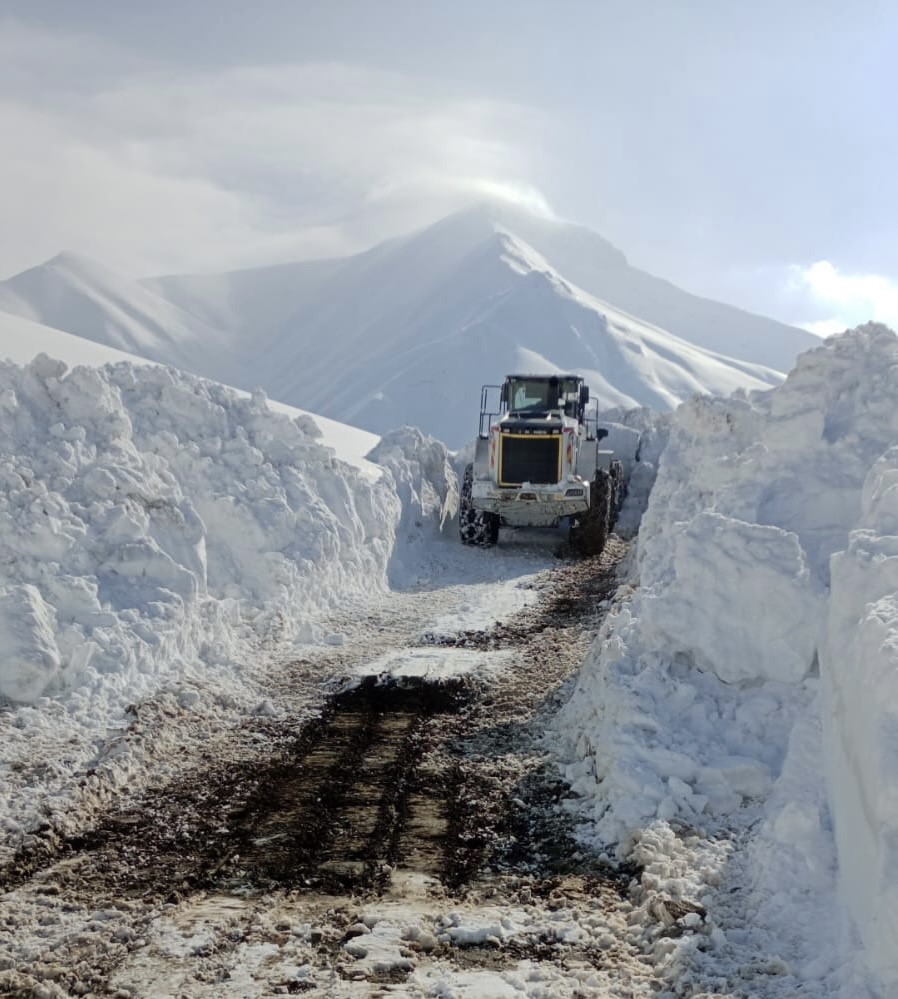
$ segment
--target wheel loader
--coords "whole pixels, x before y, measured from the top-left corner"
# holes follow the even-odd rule
[[[589,389],[582,377],[571,374],[545,375],[507,375],[502,385],[483,385],[481,395],[480,420],[473,462],[464,470],[459,507],[460,538],[464,544],[486,547],[497,543],[499,527],[555,527],[567,520],[572,547],[587,555],[601,554],[623,498],[623,467],[612,451],[602,450],[599,445],[609,432],[597,426],[595,411],[589,412]]]

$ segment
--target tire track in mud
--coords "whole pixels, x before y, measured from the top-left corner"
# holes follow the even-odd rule
[[[309,752],[269,773],[238,824],[238,855],[216,887],[231,889],[252,887],[305,888],[334,893],[374,889],[384,884],[390,868],[409,851],[408,840],[420,841],[416,862],[437,877],[440,862],[435,852],[422,849],[425,840],[440,840],[438,797],[436,807],[423,807],[418,762],[433,740],[432,720],[442,714],[458,712],[471,695],[463,682],[426,683],[416,680],[383,684],[372,678],[333,699],[329,709],[331,715]]]
[[[472,689],[463,681],[384,683],[368,678],[331,698],[320,716],[305,725],[284,752],[266,761],[251,760],[224,770],[193,773],[192,778],[144,798],[135,808],[112,813],[96,829],[63,842],[60,849],[23,851],[0,875],[0,889],[10,891],[52,869],[54,883],[78,894],[123,894],[129,897],[172,901],[187,892],[202,890],[259,890],[299,888],[343,892],[375,887],[400,853],[414,849],[429,874],[440,877],[440,851],[423,848],[426,840],[439,841],[445,836],[445,785],[423,783],[417,766],[437,735],[431,721],[442,714],[459,712],[472,697]],[[408,830],[408,815],[413,806],[416,818]]]

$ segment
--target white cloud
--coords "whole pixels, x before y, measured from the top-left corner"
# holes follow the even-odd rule
[[[351,252],[401,229],[425,223],[478,197],[496,197],[549,212],[545,199],[526,179],[530,163],[525,152],[547,124],[532,110],[504,102],[455,99],[428,91],[395,74],[331,64],[236,67],[189,73],[148,66],[97,42],[57,35],[50,37],[5,20],[0,45],[0,132],[4,137],[4,155],[0,159],[0,277],[47,258],[64,248],[88,253],[128,273],[220,268]]]
[[[898,283],[886,276],[874,274],[845,274],[828,261],[821,260],[809,266],[793,266],[790,270],[788,283],[792,291],[803,298],[822,317],[803,323],[804,328],[823,336],[841,331],[871,320],[880,321],[898,330]]]

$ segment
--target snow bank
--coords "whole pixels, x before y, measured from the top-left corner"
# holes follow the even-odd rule
[[[609,430],[609,437],[600,445],[613,451],[624,464],[627,489],[625,501],[616,521],[615,532],[626,539],[636,535],[656,478],[659,460],[667,442],[671,423],[671,415],[644,408],[626,410],[610,410],[599,415],[598,425]]]
[[[390,582],[401,586],[419,563],[422,545],[432,540],[457,513],[459,495],[458,478],[445,445],[412,427],[402,427],[385,435],[366,458],[390,471],[402,504],[402,517],[398,532],[398,543],[394,546],[390,566]]]
[[[643,621],[651,643],[690,655],[700,669],[712,672],[726,682],[769,680],[800,681],[808,671],[815,652],[818,623],[822,608],[821,587],[812,579],[805,555],[795,533],[772,526],[745,522],[704,510],[676,530],[670,555],[670,580],[646,595]]]
[[[559,717],[558,733],[569,742],[569,778],[595,822],[596,836],[625,852],[648,822],[663,820],[703,829],[746,821],[744,815],[760,813],[744,887],[769,916],[771,930],[794,936],[800,898],[811,904],[833,868],[825,850],[835,824],[843,895],[882,976],[898,983],[894,943],[898,935],[898,760],[895,756],[898,685],[895,654],[898,644],[898,453],[890,448],[898,438],[898,338],[883,326],[868,324],[803,355],[784,384],[768,392],[689,400],[676,413],[640,531],[636,566],[641,588],[625,587],[585,664],[572,698]],[[762,860],[772,854],[804,859],[787,867]],[[820,734],[821,670],[826,724]],[[823,794],[823,756],[828,759],[828,795]]]
[[[403,581],[393,555],[416,522],[421,538],[440,529],[439,511],[452,506],[445,447],[404,430],[374,456],[382,466],[364,458],[376,437],[276,405],[258,391],[250,395],[163,367],[128,363],[72,368],[42,355],[25,366],[0,363],[0,781],[5,789],[0,814],[0,861],[7,863],[20,847],[75,832],[126,789],[174,775],[183,745],[205,737],[208,724],[232,725],[257,713],[270,716],[276,654],[316,656],[315,646],[335,637],[323,618],[376,598],[392,577]]]
[[[832,557],[832,592],[821,658],[825,687],[825,720],[828,730],[827,749],[843,890],[866,943],[893,989],[898,985],[898,733],[898,448],[893,447],[873,466],[863,489],[861,520],[846,550]]]
[[[42,355],[25,367],[0,364],[0,650],[0,692],[9,699],[30,702],[77,687],[115,687],[131,698],[156,688],[188,664],[220,667],[237,659],[241,643],[287,639],[318,611],[356,593],[384,585],[402,508],[390,475],[373,478],[342,462],[318,442],[314,421],[271,412],[262,393],[243,399],[229,389],[165,368],[119,364],[100,369],[67,367]]]

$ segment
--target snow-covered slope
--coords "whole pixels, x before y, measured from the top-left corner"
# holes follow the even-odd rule
[[[591,230],[488,205],[457,213],[425,229],[346,259],[305,262],[219,275],[162,277],[136,284],[69,254],[0,284],[0,309],[248,389],[260,384],[273,398],[381,433],[403,423],[418,425],[456,447],[471,437],[476,425],[480,383],[497,381],[511,369],[576,370],[588,376],[594,394],[605,407],[643,405],[669,409],[696,391],[727,394],[737,387],[749,389],[775,384],[800,350],[816,342],[811,335],[726,306],[698,299],[629,266],[623,255]]]
[[[234,368],[229,334],[213,328],[137,283],[88,258],[66,252],[45,263],[0,282],[0,311],[22,317],[146,359],[169,364],[223,381]]]
[[[351,422],[381,430],[407,420],[421,425],[453,446],[471,436],[476,422],[480,383],[512,370],[542,371],[575,370],[585,374],[604,407],[647,405],[666,410],[694,392],[730,393],[737,388],[764,388],[780,381],[776,372],[710,354],[602,303],[565,282],[542,258],[508,234],[498,233],[460,263],[445,281],[438,283],[401,326],[385,321],[346,337],[344,349],[356,362],[349,368],[337,356],[316,350],[334,319],[308,315],[295,333],[281,338],[270,353],[281,362],[261,379],[278,398],[305,398],[313,409],[338,413]]]
[[[806,331],[718,302],[696,296],[629,264],[626,257],[593,230],[573,223],[549,220],[508,206],[486,206],[474,210],[493,219],[495,224],[511,232],[537,250],[567,280],[592,295],[665,330],[688,342],[722,355],[785,372],[791,369],[799,353],[816,345],[816,338]]]
[[[42,352],[71,365],[83,364],[95,366],[122,361],[130,361],[136,364],[153,363],[138,356],[74,334],[65,332],[16,315],[0,311],[0,360],[12,361],[21,364],[27,364]]]
[[[22,365],[30,363],[37,355],[43,353],[70,366],[85,365],[97,367],[111,363],[126,362],[139,365],[155,363],[144,358],[7,313],[0,312],[0,360],[12,361]],[[318,429],[321,442],[334,450],[336,456],[375,478],[379,477],[379,470],[364,458],[379,442],[379,436],[352,426],[270,400],[267,405],[274,411],[292,418],[312,419]],[[234,390],[239,397],[248,397],[247,391]]]
[[[146,279],[142,283],[146,288],[173,303],[214,328],[248,332],[278,329],[293,316],[324,282],[346,264],[343,259],[306,261],[210,275],[177,275]]]

